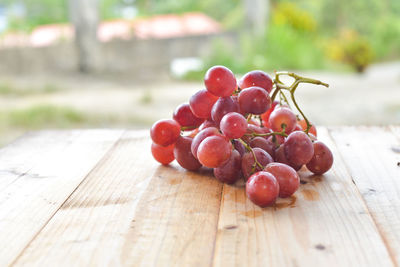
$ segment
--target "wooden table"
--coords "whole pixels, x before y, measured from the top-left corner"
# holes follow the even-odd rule
[[[262,209],[255,206],[246,198],[243,187],[224,185],[218,182],[207,172],[198,173],[186,172],[174,163],[169,167],[160,166],[151,158],[148,131],[99,130],[49,131],[29,133],[0,151],[0,266],[16,265],[43,266],[172,266],[380,266],[397,266],[400,261],[400,127],[349,127],[345,128],[319,128],[319,136],[333,151],[335,158],[334,167],[325,176],[313,176],[307,171],[301,171],[302,185],[293,198],[279,200],[275,207]]]

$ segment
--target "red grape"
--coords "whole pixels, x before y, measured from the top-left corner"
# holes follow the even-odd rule
[[[279,193],[279,184],[274,175],[268,172],[261,171],[252,175],[248,180],[246,184],[246,194],[249,199],[255,204],[261,207],[266,207],[275,203]]]
[[[280,147],[275,150],[275,158],[274,158],[276,162],[282,163],[287,165],[291,167],[297,171],[301,169],[302,165],[296,165],[288,161],[285,155],[284,149],[284,145],[281,145]]]
[[[261,114],[261,118],[263,122],[264,125],[268,127],[270,127],[269,124],[269,119],[270,115],[278,104],[279,104],[279,101],[276,100],[272,102],[271,106],[265,113]]]
[[[154,143],[152,143],[151,147],[151,151],[154,158],[155,160],[164,165],[166,165],[173,161],[175,158],[173,152],[174,148],[174,144],[167,146],[166,147],[158,145]]]
[[[269,94],[272,90],[273,82],[270,76],[266,73],[262,71],[258,70],[254,70],[247,73],[243,76],[239,83],[239,87],[242,89],[255,86],[260,87],[267,91]]]
[[[165,120],[160,120],[154,123],[150,131],[151,138],[153,141],[155,143],[162,146],[167,146],[175,143],[179,137],[180,135],[180,126],[176,121],[169,119],[163,119]]]
[[[199,128],[199,131],[201,131],[209,127],[218,127],[214,121],[210,120],[206,120],[199,126],[198,130]]]
[[[207,119],[211,118],[211,110],[214,104],[218,99],[219,98],[209,93],[207,90],[203,89],[194,94],[190,99],[189,103],[192,111],[195,116],[199,118]]]
[[[240,154],[235,148],[232,152],[230,157],[228,161],[223,165],[214,169],[213,172],[214,172],[214,176],[220,181],[224,183],[231,184],[235,183],[240,177],[241,163],[241,158]]]
[[[234,139],[242,137],[246,132],[247,128],[247,121],[241,114],[234,112],[230,112],[223,117],[220,124],[220,128],[222,132],[226,137],[230,139]]]
[[[317,141],[313,143],[314,150],[314,154],[311,160],[307,163],[306,167],[312,172],[316,174],[320,175],[326,172],[332,167],[333,163],[333,155],[329,148],[322,142],[321,141]]]
[[[298,188],[300,184],[300,178],[296,171],[291,167],[285,164],[274,162],[276,163],[271,163],[267,165],[264,171],[268,172],[274,175],[274,176],[277,180],[279,184],[279,197],[285,198],[291,196]]]
[[[176,160],[180,166],[188,170],[193,171],[194,171],[200,168],[201,166],[200,162],[194,157],[191,151],[191,144],[193,139],[189,137],[184,136],[180,136],[182,137],[179,137],[175,145],[173,153]]]
[[[254,137],[251,134],[257,133],[255,134],[261,134],[265,133],[265,128],[262,128],[258,126],[252,124],[248,124],[247,129],[245,134],[241,139],[247,143],[249,144],[251,140]]]
[[[266,152],[260,148],[253,148],[253,153],[250,151],[245,153],[242,158],[242,164],[241,162],[242,172],[243,174],[246,179],[252,175],[254,173],[258,171],[261,171],[265,166],[273,161],[272,157]],[[254,155],[259,163],[260,163],[262,167],[255,165]]]
[[[209,127],[199,132],[194,138],[191,145],[191,150],[194,157],[197,158],[197,151],[200,144],[204,139],[210,136],[217,135],[218,135],[222,136],[217,128],[213,127]]]
[[[268,136],[268,140],[275,144],[275,147],[277,147],[284,143],[285,141],[285,137],[280,135],[273,135],[269,137]]]
[[[232,144],[233,144],[235,149],[240,153],[240,156],[242,156],[246,153],[246,149],[244,145],[239,141],[235,139],[233,141],[232,139]]]
[[[231,154],[232,148],[231,143],[221,136],[210,136],[204,139],[200,144],[197,151],[197,157],[201,164],[207,167],[212,168],[216,168],[221,166],[226,163],[229,159]]]
[[[236,88],[237,88],[237,84],[236,79],[232,71],[227,68],[223,66],[214,66],[207,71],[205,75],[204,81],[207,91],[216,96],[224,97],[232,95]]]
[[[307,129],[307,124],[305,120],[303,119],[298,122],[298,123],[304,131]],[[309,130],[309,133],[313,134],[316,138],[317,136],[317,131],[315,126],[313,124]]]
[[[194,115],[190,108],[189,104],[185,103],[180,105],[179,105],[176,109],[173,114],[173,119],[179,123],[181,127],[187,127],[191,128],[187,130],[192,130],[197,127],[200,126],[204,119],[199,118]]]
[[[221,120],[224,116],[225,115],[230,112],[239,112],[239,104],[237,98],[238,97],[230,96],[229,97],[225,97],[219,98],[213,106],[211,112],[211,116],[213,121],[218,125],[219,125]]]
[[[297,131],[291,133],[287,138],[284,144],[284,150],[287,160],[295,165],[301,165],[306,164],[310,161],[314,154],[314,150],[312,142],[305,132]]]
[[[275,145],[272,141],[271,139],[267,139],[263,137],[255,137],[250,141],[250,145],[252,148],[256,148],[257,147],[262,149],[272,156],[272,158],[274,157],[275,149]]]
[[[238,99],[239,101],[240,109],[241,111],[246,113],[257,114],[257,115],[261,114],[265,112],[269,109],[271,104],[271,100],[269,94],[263,89],[259,87],[250,87],[240,91]]]
[[[269,125],[271,129],[275,132],[280,132],[282,131],[284,126],[285,126],[285,133],[289,134],[293,131],[296,126],[297,120],[296,116],[295,115],[290,109],[285,107],[280,107],[282,108],[275,108],[273,112],[271,114],[269,118]]]

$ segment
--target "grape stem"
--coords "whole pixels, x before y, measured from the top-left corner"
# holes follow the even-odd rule
[[[260,134],[262,133],[258,133],[252,132],[254,133],[247,133],[244,135],[250,136],[254,136],[252,137],[257,136],[257,137],[259,136],[263,137],[267,136],[278,135],[286,137],[289,136],[284,132],[276,132],[266,133]]]
[[[193,130],[197,128],[196,126],[183,126],[182,128],[181,126],[181,131],[189,130]]]
[[[309,131],[312,126],[309,121],[308,119],[298,105],[294,95],[297,88],[300,83],[307,83],[319,85],[322,85],[329,88],[329,84],[323,82],[319,80],[314,79],[305,77],[303,77],[292,72],[288,72],[284,71],[278,72],[275,71],[275,76],[274,83],[275,89],[271,97],[271,101],[275,101],[274,100],[278,94],[279,93],[281,93],[280,96],[284,95],[282,91],[280,90],[288,90],[290,93],[291,99],[296,108],[302,116],[304,119],[307,125],[305,132],[308,136],[309,132]],[[286,75],[291,77],[295,79],[291,86],[287,86],[280,81],[280,76],[282,75]],[[287,102],[286,96],[285,98],[286,102]]]
[[[254,172],[256,167],[258,166],[258,167],[262,169],[265,167],[260,163],[259,163],[253,150],[249,145],[240,138],[238,138],[239,142],[240,142],[244,145],[247,150],[248,151],[252,153],[253,157],[255,162],[252,167],[252,173]]]

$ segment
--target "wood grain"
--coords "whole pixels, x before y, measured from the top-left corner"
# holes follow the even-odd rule
[[[97,162],[113,145],[121,135],[122,131],[92,130],[90,131],[46,132],[37,134],[22,139],[12,146],[12,151],[6,153],[11,157],[3,156],[8,159],[3,163],[1,180],[3,181],[0,193],[0,266],[6,266],[14,260],[36,235],[81,182]]]
[[[222,186],[206,172],[198,173],[187,172],[175,165],[168,167],[161,166],[154,161],[149,153],[150,143],[148,138],[133,138],[131,133],[126,133],[108,155],[91,173],[21,255],[14,265],[61,266],[120,266],[157,265],[205,266],[211,264]]]
[[[363,201],[351,179],[344,164],[326,130],[321,128],[319,132],[319,138],[332,148],[335,155],[335,162],[333,168],[323,176],[314,176],[304,169],[301,173],[303,184],[293,199],[280,199],[276,206],[262,209],[252,204],[245,196],[244,188],[224,185],[214,260],[214,266],[393,266],[385,245]]]
[[[396,152],[398,147],[400,150],[400,138],[396,138],[393,133],[389,128],[368,127],[347,127],[345,128],[332,128],[330,132],[346,164],[351,176],[363,197],[373,218],[377,225],[389,249],[391,255],[397,265],[400,265],[400,166],[397,165],[400,160],[400,151]],[[396,132],[396,127],[391,128]]]

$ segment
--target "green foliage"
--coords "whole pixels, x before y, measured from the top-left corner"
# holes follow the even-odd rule
[[[360,35],[355,31],[350,30],[346,30],[341,33],[339,37],[328,41],[327,50],[330,57],[336,60],[349,64],[355,68],[359,72],[363,72],[368,65],[372,62],[373,56],[373,52],[370,44],[368,40]]]
[[[7,123],[10,127],[25,128],[34,129],[50,127],[61,128],[69,127],[74,126],[81,125],[88,121],[88,118],[83,114],[70,108],[62,107],[58,107],[50,105],[38,105],[26,109],[10,111],[6,116]]]

